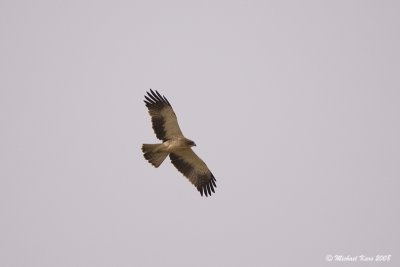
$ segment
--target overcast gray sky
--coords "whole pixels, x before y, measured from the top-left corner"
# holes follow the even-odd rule
[[[327,262],[326,255],[361,256],[392,255],[390,262],[350,263],[355,266],[399,266],[400,230],[399,208],[400,148],[400,5],[398,1],[43,1],[3,1],[0,5],[0,267],[121,266],[348,266],[342,262]],[[173,105],[184,134],[198,144],[194,151],[209,165],[217,180],[216,194],[206,199],[167,161],[157,170],[144,159],[140,150],[141,144],[157,142],[142,97],[149,88],[159,90]]]

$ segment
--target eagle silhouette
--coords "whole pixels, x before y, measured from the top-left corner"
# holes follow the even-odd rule
[[[208,197],[211,193],[215,193],[214,187],[216,187],[216,179],[202,159],[195,154],[191,147],[196,146],[195,142],[185,137],[182,133],[178,123],[177,118],[169,101],[157,91],[150,89],[144,101],[151,117],[152,125],[157,138],[163,141],[161,144],[143,144],[142,149],[145,159],[155,167],[158,168],[168,155],[173,165],[195,186],[202,196],[204,195]]]

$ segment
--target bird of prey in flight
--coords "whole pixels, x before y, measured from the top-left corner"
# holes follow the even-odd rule
[[[208,196],[215,192],[213,187],[216,187],[216,179],[202,159],[200,159],[190,147],[196,146],[195,142],[186,138],[182,133],[175,114],[171,105],[166,98],[156,91],[150,89],[144,101],[149,111],[151,117],[152,125],[157,138],[163,141],[161,144],[143,144],[142,149],[145,159],[155,167],[159,167],[166,157],[169,155],[172,164],[195,186],[202,196]]]

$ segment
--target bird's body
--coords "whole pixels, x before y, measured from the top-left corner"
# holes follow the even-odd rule
[[[160,95],[157,91],[155,92],[151,90],[146,97],[145,103],[149,110],[149,113],[152,118],[152,125],[157,137],[164,142],[157,144],[143,144],[142,149],[145,158],[155,167],[159,167],[169,154],[172,163],[177,169],[193,183],[201,194],[205,193],[206,196],[211,195],[211,192],[214,192],[214,187],[216,187],[215,178],[204,162],[195,154],[191,148],[196,145],[193,141],[184,137],[179,127],[176,116],[169,102],[165,97]]]
[[[169,152],[172,152],[188,148],[188,146],[190,147],[195,146],[195,143],[192,141],[184,137],[177,137],[173,138],[162,143],[165,145]]]

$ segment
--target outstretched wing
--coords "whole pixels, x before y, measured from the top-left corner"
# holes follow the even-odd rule
[[[158,139],[165,141],[170,139],[173,137],[182,137],[183,135],[179,127],[176,116],[170,104],[166,98],[162,96],[156,91],[150,90],[150,92],[147,92],[146,100],[144,101],[149,111],[149,113],[152,119],[152,125],[155,133]]]
[[[203,197],[203,193],[207,196],[211,195],[212,192],[215,193],[214,188],[216,185],[216,179],[208,168],[206,164],[194,153],[192,149],[188,148],[186,149],[173,152],[169,154],[172,163],[182,174],[188,178],[191,183],[195,186]]]

